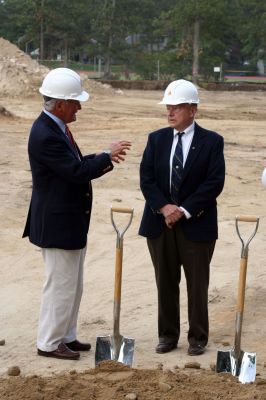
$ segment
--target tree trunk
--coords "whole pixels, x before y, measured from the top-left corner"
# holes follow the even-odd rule
[[[44,0],[42,0],[41,3],[41,8],[40,25],[40,48],[39,57],[41,61],[44,59]]]
[[[104,71],[104,76],[105,78],[109,78],[111,74],[111,55],[112,51],[113,37],[112,38],[113,32],[113,23],[114,13],[116,5],[116,0],[112,0],[112,9],[110,14],[109,25],[109,33],[107,49],[105,60]]]
[[[68,40],[66,37],[64,40],[64,67],[67,67],[68,63]]]
[[[111,58],[112,40],[112,33],[110,32],[108,43],[107,51],[105,59],[104,70],[104,78],[109,78],[111,74]]]
[[[195,84],[199,83],[198,82],[199,68],[199,47],[200,27],[200,22],[197,18],[194,24],[194,28],[193,47],[193,60],[192,75],[192,79]]]

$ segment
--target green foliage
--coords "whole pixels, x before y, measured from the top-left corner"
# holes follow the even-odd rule
[[[200,77],[211,79],[214,67],[222,63],[229,67],[235,65],[241,66],[246,59],[254,66],[258,59],[265,57],[266,29],[266,0],[260,0],[110,0],[20,0],[0,0],[0,35],[14,43],[24,50],[32,50],[43,46],[45,59],[55,59],[58,54],[64,55],[65,60],[82,62],[85,56],[89,62],[100,58],[105,68],[106,77],[111,75],[111,64],[118,65],[125,71],[135,71],[144,78],[157,79],[159,61],[161,78],[190,76],[192,72],[192,65],[195,60],[195,49],[198,45],[198,60]],[[199,28],[199,37],[195,38],[194,28],[197,21]]]
[[[31,40],[32,40],[32,34],[36,29],[38,25],[39,21],[39,16],[36,7],[38,1],[30,0],[5,0],[0,2],[0,36],[1,36],[15,43],[25,42]]]
[[[266,47],[265,49],[266,41],[266,1],[250,0],[239,0],[241,15],[240,13],[241,24],[239,24],[239,37],[242,44],[242,53],[244,57],[250,60],[254,61],[261,57],[265,59],[266,53]]]

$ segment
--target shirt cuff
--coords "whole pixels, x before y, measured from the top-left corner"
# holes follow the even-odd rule
[[[192,217],[190,213],[185,209],[183,207],[179,207],[184,213],[184,214],[186,218],[186,219],[190,219]]]

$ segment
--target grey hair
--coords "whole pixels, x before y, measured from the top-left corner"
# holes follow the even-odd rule
[[[52,111],[54,109],[57,99],[51,98],[47,96],[43,96],[44,102],[44,106],[45,110],[50,111]]]

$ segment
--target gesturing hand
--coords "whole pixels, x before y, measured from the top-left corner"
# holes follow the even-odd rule
[[[125,159],[126,153],[127,155],[126,150],[130,150],[131,146],[131,142],[123,140],[122,141],[114,142],[109,145],[109,148],[111,152],[110,154],[111,160],[117,163],[120,163],[120,161],[124,161]]]

